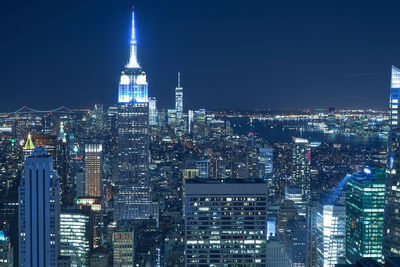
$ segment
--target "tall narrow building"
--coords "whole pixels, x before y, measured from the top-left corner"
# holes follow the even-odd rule
[[[60,209],[59,192],[60,190],[57,172],[53,170],[53,163],[52,159],[42,147],[38,147],[26,158],[24,171],[21,177],[21,181],[19,189],[19,262],[20,266],[32,267],[35,266],[57,266],[57,261],[59,245],[59,229]]]
[[[148,179],[149,159],[149,132],[148,134],[149,121],[148,85],[146,79],[146,75],[139,64],[137,57],[137,46],[135,34],[135,27],[134,12],[132,12],[132,34],[130,44],[130,58],[121,75],[118,98],[118,117],[117,121],[118,133],[118,154],[119,168],[118,177],[116,183],[116,194],[114,200],[114,215],[115,219],[145,219],[151,217],[152,204]]]
[[[150,97],[149,100],[149,125],[154,126],[158,125],[158,116],[157,103],[157,99],[154,97]]]
[[[175,89],[175,107],[177,120],[181,120],[183,116],[183,89],[181,86],[180,76],[180,72],[178,72],[178,83],[176,88]]]
[[[388,157],[387,162],[387,169],[385,207],[384,232],[383,237],[383,253],[384,257],[399,257],[400,255],[400,205],[400,128],[399,109],[400,87],[400,69],[392,65],[390,100],[389,106],[390,108],[390,129],[388,137],[388,149],[387,153]]]
[[[385,174],[384,170],[378,169],[372,170],[365,168],[363,172],[353,174],[347,183],[346,188],[346,262],[350,264],[354,264],[359,260],[363,258],[371,258],[382,263],[382,241],[384,213],[385,185]]]
[[[92,197],[102,197],[102,144],[86,144],[85,147],[85,195]]]
[[[304,203],[308,203],[310,196],[310,150],[309,143],[307,139],[297,138],[293,138],[292,147],[292,186],[301,189]]]

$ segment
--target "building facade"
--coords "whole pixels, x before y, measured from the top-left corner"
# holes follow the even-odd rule
[[[89,266],[89,261],[90,251],[92,243],[92,229],[90,220],[90,216],[81,211],[75,210],[66,210],[61,212],[60,217],[60,256],[68,256],[73,266],[82,267]]]
[[[390,111],[388,143],[387,176],[386,185],[385,212],[384,229],[383,252],[385,257],[400,257],[400,212],[399,214],[400,206],[400,116],[399,112],[400,86],[400,69],[392,65],[390,97],[390,104],[389,102]]]
[[[114,200],[114,215],[115,219],[145,219],[150,217],[152,213],[152,204],[148,180],[149,158],[149,116],[148,87],[145,73],[140,66],[137,59],[137,47],[135,33],[135,25],[134,14],[132,11],[132,29],[130,59],[122,73],[119,88],[117,129],[118,127],[118,134],[117,138],[118,146],[118,156],[119,166],[118,177],[116,183],[116,194]]]
[[[53,170],[53,163],[52,159],[42,147],[37,147],[25,161],[25,167],[21,179],[19,190],[19,258],[20,266],[56,266],[59,247],[59,227],[60,205],[60,198],[59,194],[60,190],[59,181],[57,176],[57,172]]]
[[[385,199],[385,174],[384,170],[378,169],[375,170],[365,169],[363,172],[353,174],[347,183],[346,190],[346,262],[353,264],[358,260],[362,258],[371,258],[382,263],[382,243]]]
[[[307,139],[293,138],[292,147],[292,186],[299,188],[301,188],[304,200],[308,202],[310,195],[310,161],[311,163],[310,154],[310,150],[309,143]]]
[[[265,193],[267,189],[265,181],[248,179],[238,180],[227,180],[203,179],[187,179],[185,187],[185,262],[186,266],[230,266],[234,265],[241,266],[266,266],[266,235],[267,213],[267,201]]]
[[[103,188],[102,187],[103,160],[102,159],[102,144],[86,144],[85,147],[85,195],[92,197],[102,197]]]
[[[132,231],[122,231],[120,232],[114,232],[113,235],[113,266],[115,267],[119,267],[134,266],[134,232]]]
[[[333,267],[337,264],[345,264],[346,252],[346,226],[345,228],[346,220],[346,210],[344,205],[321,203],[318,208],[316,226],[316,261],[318,267]]]

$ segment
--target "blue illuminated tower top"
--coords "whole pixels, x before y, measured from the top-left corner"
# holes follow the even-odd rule
[[[138,62],[137,55],[137,46],[135,28],[135,22],[134,9],[132,6],[132,20],[131,31],[130,50],[130,56],[129,61],[126,66],[126,68],[133,69],[141,69],[141,68]]]
[[[125,68],[121,75],[119,86],[118,95],[118,103],[141,103],[148,102],[148,85],[145,72],[142,69],[138,62],[137,53],[137,45],[135,29],[135,22],[134,11],[132,8],[132,28],[130,44],[130,55],[128,63],[125,66]]]

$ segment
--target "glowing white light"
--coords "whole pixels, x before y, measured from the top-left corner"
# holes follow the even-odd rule
[[[130,81],[129,76],[127,75],[121,75],[120,84],[125,85],[129,85]]]
[[[364,168],[363,171],[365,174],[371,174],[371,169],[367,168]]]
[[[391,84],[391,88],[400,88],[400,69],[396,68],[397,67],[392,66],[392,73]]]

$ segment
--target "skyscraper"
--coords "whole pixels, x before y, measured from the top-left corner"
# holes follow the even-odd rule
[[[266,262],[266,235],[267,213],[267,201],[265,193],[267,189],[266,183],[260,179],[256,180],[248,179],[239,180],[235,179],[230,180],[202,179],[186,179],[185,191],[186,195],[185,200],[185,266],[265,266]]]
[[[13,248],[11,245],[10,238],[5,231],[0,231],[0,266],[5,267],[12,267],[14,266],[13,255]]]
[[[318,267],[333,267],[337,264],[345,264],[346,251],[345,249],[346,243],[346,233],[345,220],[346,212],[344,204],[334,203],[325,203],[321,202],[318,208],[317,214],[316,231],[316,262]]]
[[[158,123],[158,118],[157,103],[157,99],[154,97],[150,97],[149,100],[149,125],[154,126],[156,126]]]
[[[89,266],[89,255],[91,247],[92,241],[92,229],[90,221],[90,216],[82,211],[76,210],[66,210],[61,212],[60,217],[60,256],[69,256],[73,266],[78,266],[80,267]]]
[[[116,182],[116,194],[114,200],[114,215],[116,219],[144,219],[150,217],[152,209],[152,204],[148,179],[149,157],[149,133],[148,131],[149,123],[148,87],[145,73],[140,66],[137,59],[137,47],[135,33],[135,29],[134,12],[132,12],[132,33],[130,45],[130,59],[122,73],[119,88],[118,121],[117,119],[118,135],[118,151],[119,169],[118,178]]]
[[[386,257],[399,257],[400,255],[400,205],[400,116],[399,112],[400,86],[400,69],[392,65],[390,100],[390,116],[389,125],[390,129],[388,137],[388,146],[387,173],[386,186],[385,211],[383,249],[383,255]]]
[[[300,215],[307,216],[307,206],[309,202],[311,195],[310,191],[311,183],[311,171],[310,165],[311,161],[310,148],[309,143],[307,139],[297,138],[293,138],[292,143],[292,176],[291,187],[295,190],[300,189],[301,193],[301,200],[295,201],[297,206],[298,206]]]
[[[134,266],[134,232],[132,231],[119,231],[113,233],[113,256],[114,260],[113,262],[113,266],[119,267],[130,266]]]
[[[275,198],[274,199],[275,193],[273,179],[273,149],[271,148],[259,148],[259,164],[260,178],[267,182],[268,186],[268,196],[269,202],[273,202]]]
[[[102,144],[86,144],[85,147],[85,195],[92,197],[102,197]]]
[[[175,107],[177,120],[179,121],[182,119],[183,115],[183,89],[181,86],[180,76],[180,72],[178,72],[178,83],[176,88],[175,89]]]
[[[309,199],[310,189],[310,152],[309,143],[307,139],[297,138],[293,138],[292,149],[292,179],[293,183],[292,183],[294,187],[301,188],[306,199]]]
[[[21,177],[21,181],[19,189],[19,258],[20,266],[57,266],[57,262],[59,238],[59,221],[60,213],[59,190],[60,190],[57,172],[53,170],[53,163],[52,159],[42,147],[38,147],[26,158],[24,171]]]
[[[380,169],[372,170],[365,168],[363,172],[353,174],[347,183],[346,190],[346,262],[353,264],[358,260],[362,258],[372,258],[378,261],[382,261],[382,243],[383,227],[384,209],[385,187],[385,171]]]

